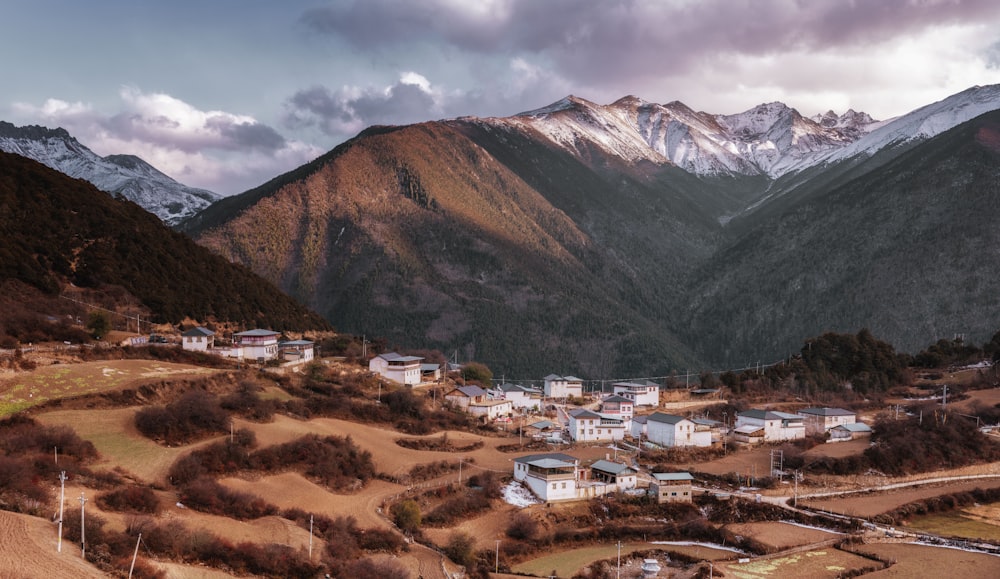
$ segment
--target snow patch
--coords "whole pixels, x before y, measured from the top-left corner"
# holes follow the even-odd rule
[[[532,493],[517,481],[511,481],[503,490],[503,495],[504,501],[517,507],[522,508],[541,503]]]

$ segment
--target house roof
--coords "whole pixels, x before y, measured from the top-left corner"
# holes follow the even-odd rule
[[[686,418],[679,416],[667,414],[660,412],[655,412],[647,417],[647,421],[657,422],[675,425],[684,420],[686,420]]]
[[[529,425],[528,426],[536,429],[543,430],[554,428],[558,428],[560,424],[546,420],[536,422]]]
[[[314,345],[314,342],[307,340],[292,340],[286,341],[279,342],[279,346],[305,346]]]
[[[578,418],[600,418],[602,414],[586,409],[582,408],[578,408],[570,411],[569,413],[571,417]]]
[[[545,453],[541,454],[535,454],[522,456],[514,459],[514,462],[526,463],[531,464],[544,459],[552,459],[571,464],[575,464],[577,460],[575,457],[561,453]]]
[[[182,333],[182,337],[205,337],[212,336],[216,333],[204,327],[199,326],[188,330]]]
[[[566,376],[562,378],[564,379],[563,380],[567,382],[581,382],[582,384],[582,379],[577,377],[571,376]]]
[[[254,329],[234,334],[234,336],[247,337],[262,337],[277,336],[281,333],[270,330],[264,329]]]
[[[419,361],[424,359],[423,357],[413,356],[403,356],[397,353],[393,352],[389,352],[381,354],[377,357],[381,358],[387,361],[395,361],[410,362]]]
[[[737,415],[751,418],[767,420],[771,420],[778,419],[787,420],[796,419],[801,420],[805,417],[797,414],[792,414],[776,411],[762,410],[754,409],[741,412]]]
[[[457,387],[451,392],[458,391],[464,395],[473,398],[486,395],[487,393],[485,390],[478,386],[472,385]],[[449,396],[451,393],[449,391]]]
[[[673,481],[693,481],[693,476],[688,472],[674,472],[670,473],[652,473],[652,475],[658,482]]]
[[[575,463],[552,458],[543,458],[527,462],[529,464],[536,467],[545,469],[554,468],[558,468],[575,467]]]
[[[640,416],[634,416],[632,419],[633,423],[643,424],[647,424],[648,416],[644,415]]]
[[[621,402],[634,403],[633,399],[628,398],[618,395],[614,395],[605,399],[603,402]]]
[[[602,459],[594,462],[591,466],[591,470],[598,470],[618,475],[631,473],[633,474],[637,472],[627,465],[613,462]]]
[[[834,429],[842,429],[854,433],[863,433],[872,431],[871,427],[864,423],[849,423],[836,426]]]
[[[562,377],[554,374],[551,374],[544,377],[544,381],[562,380]]]
[[[420,365],[421,372],[429,372],[436,371],[440,369],[440,364],[424,363]]]
[[[529,388],[520,385],[508,383],[505,383],[498,386],[498,389],[507,392],[519,392],[530,393],[534,391]]]
[[[738,427],[734,430],[735,433],[740,434],[751,435],[759,432],[763,434],[764,428],[763,426],[749,425],[746,425]]]
[[[857,413],[841,408],[834,408],[825,407],[821,408],[808,408],[800,410],[798,414],[806,414],[822,416],[853,416]]]
[[[705,418],[692,418],[691,421],[699,425],[706,425],[712,427],[719,426],[723,426],[722,422],[716,420]]]

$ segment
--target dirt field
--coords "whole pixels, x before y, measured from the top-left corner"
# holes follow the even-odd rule
[[[863,546],[858,549],[876,554],[882,557],[896,560],[895,564],[888,568],[864,576],[873,579],[888,579],[893,578],[908,579],[916,577],[951,577],[955,578],[972,577],[980,578],[993,577],[1000,577],[1000,557],[981,553],[974,553],[953,549],[913,544],[872,544]]]
[[[618,556],[617,543],[597,545],[550,554],[515,565],[512,570],[515,572],[547,577],[554,569],[559,577],[570,577],[588,564],[604,559],[616,561]],[[717,560],[734,556],[733,552],[704,546],[676,547],[651,543],[629,543],[621,544],[622,576],[636,576],[626,571],[637,571],[641,561],[629,559],[632,552],[659,549],[665,551],[682,551],[692,556],[709,560]]]
[[[758,523],[727,524],[725,528],[739,535],[752,537],[776,550],[781,550],[793,547],[815,543],[841,536],[836,533],[785,523],[775,522],[758,522]]]
[[[829,547],[824,549],[802,552],[780,557],[755,559],[747,563],[729,562],[718,563],[719,569],[727,577],[734,577],[738,579],[760,579],[770,577],[780,578],[791,577],[807,577],[811,579],[832,578],[840,577],[845,572],[870,566],[876,563],[865,558]],[[909,575],[914,578],[920,575]]]
[[[985,390],[977,390],[968,392],[969,398],[953,403],[951,407],[960,412],[969,412],[977,404],[992,407],[1000,403],[1000,388],[996,388]]]
[[[980,488],[995,488],[1000,487],[1000,479],[984,479],[979,480],[941,484],[936,484],[890,491],[862,496],[853,496],[832,499],[800,501],[800,503],[810,507],[828,510],[833,512],[865,517],[871,517],[894,509],[911,502],[936,496]]]
[[[31,372],[18,374],[0,381],[0,417],[52,400],[117,390],[142,382],[169,377],[202,375],[214,373],[218,370],[189,365],[147,360],[103,360],[99,361],[42,366]]]
[[[43,577],[51,579],[101,578],[106,576],[91,565],[82,560],[79,546],[63,541],[61,552],[57,552],[57,526],[40,518],[0,511],[0,574],[0,579],[12,578]]]

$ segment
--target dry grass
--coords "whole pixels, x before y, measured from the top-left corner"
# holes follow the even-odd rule
[[[67,541],[63,541],[61,552],[57,552],[57,527],[43,519],[4,511],[0,512],[0,577],[43,577],[47,579],[101,578],[106,576],[91,565],[82,560],[79,547]]]
[[[0,381],[0,417],[49,401],[118,390],[146,381],[179,376],[189,377],[214,373],[219,370],[190,365],[148,360],[103,360],[70,364],[57,364],[43,367]]]
[[[981,488],[995,488],[1000,487],[1000,479],[983,479],[979,480],[955,482],[946,484],[935,484],[861,496],[853,496],[822,500],[811,500],[804,502],[800,500],[800,505],[804,504],[809,507],[825,509],[833,512],[865,517],[870,517],[893,510],[905,504],[937,496]]]
[[[754,559],[747,563],[728,562],[719,565],[721,571],[728,577],[734,577],[738,579],[761,579],[769,577],[783,578],[788,577],[807,577],[811,579],[835,578],[850,570],[872,566],[876,563],[863,557],[832,548],[827,548],[766,559]]]
[[[896,560],[895,564],[888,568],[865,576],[871,579],[888,579],[893,578],[908,579],[916,577],[1000,577],[1000,557],[981,553],[975,553],[946,548],[911,544],[871,544],[862,546],[863,551],[876,554],[881,557]]]
[[[725,528],[738,535],[752,537],[756,540],[776,550],[781,550],[793,547],[816,543],[840,536],[835,533],[779,522],[758,522],[725,525]]]

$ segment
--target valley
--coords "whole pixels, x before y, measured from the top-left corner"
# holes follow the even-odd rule
[[[609,573],[638,578],[641,559],[653,557],[668,565],[659,576],[688,577],[714,570],[740,577],[808,576],[833,578],[852,570],[864,577],[900,572],[918,561],[1000,570],[998,556],[931,547],[925,540],[898,546],[881,531],[824,519],[808,510],[815,508],[878,522],[884,514],[943,496],[994,492],[1000,502],[1000,461],[899,477],[808,474],[799,482],[738,488],[725,481],[731,473],[767,475],[776,448],[791,454],[791,446],[746,447],[731,442],[725,455],[707,459],[681,453],[665,455],[601,443],[571,443],[546,448],[524,436],[518,423],[506,427],[475,424],[416,434],[407,431],[419,423],[359,419],[336,413],[309,417],[288,410],[320,401],[309,389],[352,400],[350,414],[365,413],[399,400],[432,404],[435,389],[456,387],[451,381],[406,389],[346,377],[357,375],[356,365],[332,359],[280,373],[109,359],[84,362],[68,360],[0,380],[0,397],[22,390],[17,385],[32,384],[31,391],[47,393],[47,399],[24,411],[45,428],[68,428],[95,447],[95,457],[77,465],[75,451],[66,451],[71,476],[66,488],[67,508],[83,493],[88,497],[87,516],[104,521],[94,538],[144,528],[139,560],[142,577],[224,577],[241,575],[162,550],[160,533],[181,528],[196,537],[223,537],[234,548],[282,549],[335,569],[377,569],[390,577],[451,577],[463,569],[472,576],[506,577],[492,568],[534,576],[587,577]],[[497,495],[462,516],[441,518],[444,506],[468,501],[493,485],[509,486],[515,458],[546,452],[566,453],[587,464],[613,457],[638,466],[643,479],[651,469],[681,469],[694,473],[701,512],[646,503],[625,493],[587,501],[510,503]],[[216,476],[220,491],[270,509],[249,518],[205,511],[189,487],[170,483],[181,459],[230,442],[230,431],[254,437],[253,453],[313,437],[342,437],[371,459],[378,478],[334,488],[295,468],[273,472],[240,469]],[[135,415],[146,406],[167,403],[193,388],[206,390],[223,400],[251,385],[260,399],[285,407],[262,421],[233,414],[224,430],[185,444],[164,447],[135,430]],[[3,513],[31,542],[5,542],[0,556],[12,569],[48,567],[53,577],[79,576],[79,548],[68,534],[62,553],[54,553],[55,527],[47,518],[52,511],[53,483],[46,482],[48,498],[35,517]],[[388,533],[380,545],[349,552],[337,547],[326,526],[309,538],[309,512],[322,524],[356,525],[357,533]],[[112,488],[152,488],[158,510],[147,515],[109,507],[104,497]],[[857,456],[869,446],[859,441],[809,447],[807,461]],[[59,382],[74,374],[99,384],[105,375],[120,377],[102,389],[62,390]],[[417,529],[403,531],[396,508],[414,501],[424,518]],[[1000,527],[994,509],[976,508],[976,524]],[[513,521],[529,521],[536,546],[514,531]],[[997,390],[973,390],[964,406],[994,397]],[[104,572],[87,565],[82,576],[101,576],[118,568],[111,557]],[[399,444],[402,439],[427,441],[429,449],[417,450]],[[414,542],[391,547],[393,534]],[[917,517],[912,528],[896,524],[901,531],[920,532]],[[919,486],[867,490],[895,483]],[[799,511],[779,508],[784,501],[795,502]],[[718,412],[708,400],[699,411]],[[987,476],[977,481],[946,477]],[[441,443],[462,451],[433,449]],[[261,567],[254,575],[275,576]],[[622,541],[620,569],[616,541]],[[133,405],[139,392],[145,405]],[[429,476],[415,473],[430,466]]]

